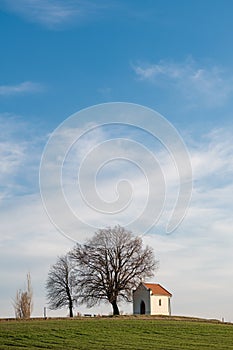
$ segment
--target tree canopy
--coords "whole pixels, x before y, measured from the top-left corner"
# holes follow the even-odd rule
[[[70,253],[70,257],[74,263],[77,281],[77,298],[80,303],[85,303],[89,308],[103,300],[108,301],[112,306],[114,316],[119,314],[118,302],[124,300],[131,301],[132,295],[132,291],[141,281],[148,277],[152,277],[159,263],[155,259],[152,248],[143,246],[142,238],[134,236],[131,232],[118,225],[112,228],[101,229],[94,234],[93,238],[89,239],[84,245],[77,244]]]
[[[54,310],[59,309],[63,307],[69,307],[69,313],[70,317],[73,317],[73,310],[74,304],[76,300],[75,294],[75,290],[77,287],[76,275],[75,275],[71,260],[70,260],[68,254],[63,256],[58,257],[57,262],[51,267],[49,271],[48,276],[46,283],[47,297],[49,301],[49,307]]]

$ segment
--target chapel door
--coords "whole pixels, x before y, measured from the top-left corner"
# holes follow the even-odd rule
[[[140,314],[145,314],[145,303],[142,299],[140,306]]]

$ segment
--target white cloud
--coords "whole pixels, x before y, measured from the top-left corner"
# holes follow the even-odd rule
[[[24,17],[32,22],[37,22],[45,25],[46,26],[53,26],[66,21],[73,17],[77,9],[72,6],[72,1],[63,2],[55,0],[20,0],[16,2],[13,0],[6,0],[5,3],[8,9]]]
[[[106,100],[112,100],[112,90],[113,92],[112,88],[108,87],[100,87],[102,88],[98,88],[97,91],[101,96],[102,97]]]
[[[0,170],[1,168],[0,179],[2,174],[2,176],[8,175],[15,171],[19,166],[24,158],[25,154],[24,153],[24,149],[23,145],[15,144],[17,143],[5,142],[0,142]]]
[[[207,65],[201,65],[191,58],[189,58],[182,62],[177,62],[161,60],[157,63],[150,64],[146,63],[132,65],[134,71],[137,77],[141,80],[150,82],[160,87],[173,89],[173,91],[177,90],[182,93],[182,97],[185,98],[195,105],[203,104],[208,107],[214,107],[223,105],[229,98],[233,92],[232,84],[233,80],[233,75],[220,67]]]
[[[160,268],[155,279],[173,292],[172,313],[222,319],[221,316],[230,321],[233,321],[233,315],[227,300],[231,297],[231,291],[233,287],[231,279],[233,264],[232,252],[233,238],[232,232],[233,222],[232,216],[233,208],[232,196],[233,190],[233,154],[231,130],[214,130],[207,135],[202,135],[189,149],[193,166],[194,186],[192,198],[188,212],[180,227],[173,234],[166,236],[158,236],[160,229],[160,224],[151,231],[155,233],[144,237],[145,242],[153,246],[160,261]],[[168,208],[159,224],[166,221],[169,214]]]
[[[0,85],[0,96],[1,96],[20,95],[30,93],[39,92],[43,91],[43,87],[41,84],[28,81],[15,85]]]
[[[207,134],[202,136],[199,144],[197,143],[192,151],[192,166],[193,170],[194,180],[198,182],[198,186],[203,189],[204,188],[207,190],[213,187],[213,185],[217,189],[224,187],[232,183],[233,163],[233,146],[232,141],[231,130],[216,129]],[[211,173],[211,179],[209,178]]]
[[[156,152],[157,158],[163,160],[161,164],[165,173],[168,187],[167,206],[159,224],[152,230],[150,235],[143,236],[145,243],[153,246],[157,257],[160,261],[160,268],[156,275],[155,280],[173,292],[172,307],[173,313],[207,317],[224,317],[228,320],[233,320],[232,314],[228,302],[233,287],[231,277],[233,264],[232,253],[233,238],[232,233],[233,222],[232,217],[233,206],[231,196],[233,192],[232,167],[233,152],[231,138],[231,130],[215,130],[191,143],[190,150],[194,174],[194,186],[193,197],[188,214],[180,227],[172,235],[165,235],[161,234],[171,211],[171,205],[174,201],[175,188],[177,184],[177,175],[169,157],[163,152]],[[25,279],[26,273],[31,270],[34,292],[35,315],[41,315],[46,302],[44,286],[50,264],[55,263],[57,255],[65,253],[72,247],[73,243],[57,232],[50,222],[43,209],[38,190],[34,190],[34,194],[25,194],[15,195],[2,202],[0,217],[1,232],[0,243],[1,250],[0,265],[1,274],[4,278],[5,287],[1,290],[0,304],[1,316],[13,316],[13,310],[10,299],[21,286]],[[66,184],[71,187],[75,175],[76,165],[93,147],[95,142],[101,142],[106,135],[96,130],[92,139],[89,134],[83,139],[83,143],[75,145],[73,152],[67,160]],[[17,169],[23,167],[24,173],[37,179],[37,173],[32,171],[31,164],[23,160],[30,152],[30,144],[33,140],[29,138],[22,153],[22,162],[17,163],[17,153],[6,161],[9,176],[4,178],[4,184],[13,185],[20,183],[17,173]],[[99,193],[107,200],[112,200],[115,188],[116,179],[122,168],[113,163],[113,168],[105,176],[104,181],[97,184]],[[130,167],[125,167],[123,176],[131,179],[139,203],[143,202],[146,188],[139,173]],[[6,134],[0,129],[0,135],[4,142],[12,142],[17,132],[21,133],[22,127],[15,123],[15,118],[5,126]],[[94,228],[88,231],[80,225],[76,225],[77,236],[81,241],[94,233]],[[98,218],[82,207],[81,215],[88,220],[88,216],[93,215],[92,220],[98,223]],[[33,153],[33,157],[38,160],[41,153],[40,149],[36,148]],[[67,130],[63,140],[73,136],[72,130]],[[122,308],[132,313],[132,305],[126,305]],[[118,147],[124,154],[124,143],[119,142]],[[75,200],[75,191],[69,195],[71,200]],[[109,147],[106,151],[106,157],[112,153]],[[106,313],[106,307],[102,305],[102,312]],[[137,153],[136,157],[141,158],[143,153]],[[16,174],[16,179],[10,176],[12,172]],[[20,144],[18,134],[16,143]],[[64,311],[57,311],[61,315]],[[110,218],[108,224],[114,219]],[[70,191],[69,186],[65,190]],[[111,177],[112,171],[115,176]],[[136,205],[135,211],[139,209]],[[225,299],[221,300],[223,294]]]
[[[42,141],[44,142],[37,128],[22,120],[22,118],[18,116],[5,113],[0,115],[0,122],[1,126],[0,133],[0,204],[3,199],[27,192],[28,193],[38,188],[38,182],[37,175],[40,158],[40,153],[42,149]]]
[[[34,294],[34,315],[42,316],[43,308],[46,304],[45,295],[45,282],[50,265],[56,261],[57,256],[66,252],[74,245],[63,236],[57,232],[50,222],[43,208],[39,194],[25,195],[15,197],[11,200],[5,200],[1,207],[0,220],[0,246],[1,250],[0,265],[0,272],[3,279],[5,288],[0,291],[0,298],[1,310],[0,317],[13,317],[14,315],[11,301],[15,296],[17,289],[22,288],[27,272],[31,272]]]
[[[50,29],[54,29],[59,27],[63,24],[69,23],[77,19],[81,20],[92,15],[96,14],[100,9],[102,10],[110,5],[105,1],[100,4],[94,1],[76,0],[77,1],[71,0],[16,0],[18,1],[10,0],[3,0],[5,5],[6,9],[22,17],[31,22],[38,23]]]

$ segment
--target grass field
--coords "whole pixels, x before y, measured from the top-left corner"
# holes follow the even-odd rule
[[[154,319],[149,317],[141,318],[142,317],[120,318],[98,318],[64,319],[33,320],[23,321],[0,321],[0,349],[88,349],[93,349],[97,350],[102,349],[123,349],[172,350],[177,349],[181,350],[185,349],[212,350],[216,349],[220,350],[233,349],[233,325],[214,322],[206,322],[186,320],[166,319]]]

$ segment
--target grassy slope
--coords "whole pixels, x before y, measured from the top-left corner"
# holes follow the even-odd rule
[[[129,349],[166,350],[185,349],[212,350],[216,349],[220,350],[233,349],[233,325],[208,322],[204,322],[184,320],[175,320],[144,318],[146,319],[139,318],[102,318],[65,320],[41,320],[19,321],[5,321],[0,322],[0,349],[89,349],[93,349],[97,350],[102,349]]]

